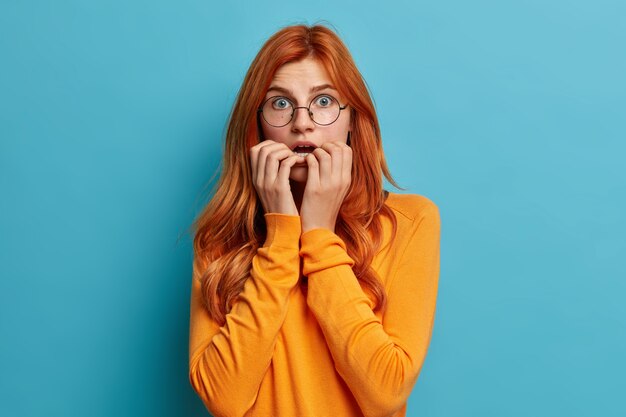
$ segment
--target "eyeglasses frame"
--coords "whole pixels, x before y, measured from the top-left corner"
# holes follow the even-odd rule
[[[279,126],[269,123],[262,113],[263,113],[263,108],[268,101],[272,99],[280,97],[285,99],[293,105],[294,103],[289,98],[282,96],[278,95],[270,97],[262,102],[257,111],[257,116],[260,112],[263,120],[271,126],[276,127],[282,127],[286,126],[293,121],[296,110],[301,108],[303,109],[307,109],[310,119],[316,124],[322,126],[327,126],[332,124],[336,122],[341,115],[341,111],[347,108],[348,104],[341,106],[338,99],[337,99],[331,94],[324,93],[316,96],[311,100],[308,107],[303,106],[293,107],[291,115],[289,121],[283,125],[279,125]],[[329,123],[325,124],[320,123],[316,122],[313,118],[313,113],[310,109],[311,105],[315,100],[322,96],[329,96],[336,100],[339,105],[339,111],[336,119]]]

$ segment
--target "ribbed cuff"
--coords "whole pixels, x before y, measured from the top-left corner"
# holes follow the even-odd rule
[[[346,265],[353,266],[355,262],[347,253],[345,242],[337,235],[328,229],[324,228],[316,228],[303,233],[300,239],[301,244],[300,255],[303,259],[303,273],[305,276],[326,269],[340,265]]]
[[[301,225],[300,216],[294,215],[290,215],[279,213],[265,213],[264,216],[267,229],[267,235],[263,247],[276,246],[288,248],[299,248],[299,241],[301,233]]]

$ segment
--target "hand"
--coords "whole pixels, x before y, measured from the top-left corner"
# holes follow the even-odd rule
[[[339,141],[335,142],[327,142],[305,157],[308,167],[308,173],[300,213],[302,224],[302,233],[315,228],[326,228],[334,232],[337,215],[351,184],[352,158],[352,149],[345,143]]]
[[[252,175],[253,183],[264,209],[265,213],[279,213],[291,215],[298,215],[298,213],[290,187],[289,178],[291,167],[297,162],[299,157],[283,143],[276,142],[272,140],[266,140],[250,148],[250,155],[252,170]]]

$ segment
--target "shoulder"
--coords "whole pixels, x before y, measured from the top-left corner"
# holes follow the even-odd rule
[[[385,204],[393,210],[396,215],[397,220],[402,223],[417,223],[421,218],[430,217],[439,218],[439,208],[431,199],[425,196],[417,194],[402,194],[390,192],[385,202]]]

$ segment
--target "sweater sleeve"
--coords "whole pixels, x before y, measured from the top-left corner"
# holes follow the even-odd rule
[[[286,316],[290,292],[296,288],[300,273],[299,242],[301,231],[300,217],[276,213],[266,213],[267,237],[263,246],[258,249],[252,261],[250,275],[231,310],[226,316],[226,323],[220,327],[209,315],[201,300],[201,283],[194,268],[190,307],[189,361],[189,381],[207,408],[215,417],[226,416],[242,416],[254,404],[262,380],[270,364],[278,333]]]
[[[345,243],[330,230],[321,228],[307,231],[301,237],[301,255],[304,261],[303,272],[308,278],[308,289],[307,302],[319,322],[334,360],[336,369],[349,387],[365,416],[390,416],[405,404],[416,381],[426,355],[431,336],[435,312],[440,260],[440,220],[438,208],[432,201],[428,203],[414,220],[407,244],[399,249],[401,253],[387,289],[388,305],[384,317],[384,325],[375,315],[367,298],[351,268],[354,262],[347,253]]]

